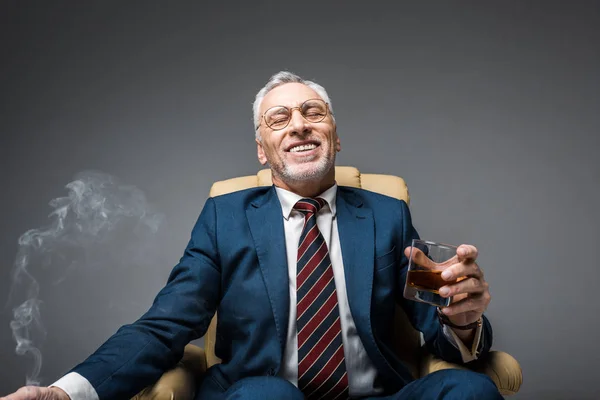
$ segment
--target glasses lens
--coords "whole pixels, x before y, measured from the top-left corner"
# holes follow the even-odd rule
[[[264,116],[266,124],[273,129],[280,129],[285,127],[288,123],[290,119],[290,111],[285,107],[280,106],[276,106],[271,108],[267,110]]]
[[[311,122],[319,122],[323,120],[327,114],[327,106],[325,102],[321,100],[314,99],[306,101],[302,105],[302,113],[305,119]]]

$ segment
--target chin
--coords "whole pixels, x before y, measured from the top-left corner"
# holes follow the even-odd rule
[[[309,163],[302,165],[287,166],[283,168],[281,175],[285,178],[289,180],[298,182],[303,181],[319,180],[324,178],[333,166],[333,163],[329,163],[326,159],[322,161],[320,160],[314,163]]]

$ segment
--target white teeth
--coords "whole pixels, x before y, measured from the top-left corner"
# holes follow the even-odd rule
[[[294,147],[289,150],[291,152],[298,152],[302,151],[311,150],[317,147],[315,144],[306,144],[308,145],[304,145],[296,146]]]

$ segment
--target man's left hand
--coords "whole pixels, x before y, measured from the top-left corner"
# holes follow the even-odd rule
[[[489,285],[484,278],[483,272],[476,262],[478,252],[475,246],[463,244],[457,248],[457,254],[459,262],[446,268],[442,274],[442,278],[447,281],[454,281],[458,279],[459,281],[455,283],[450,283],[439,289],[440,296],[447,297],[453,296],[452,302],[449,306],[442,308],[442,312],[447,315],[451,322],[459,326],[463,326],[479,320],[490,303],[491,297],[489,290]]]

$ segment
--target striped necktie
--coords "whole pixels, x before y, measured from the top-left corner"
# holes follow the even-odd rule
[[[304,227],[299,241],[297,261],[297,317],[298,351],[298,386],[307,399],[348,399],[348,379],[344,357],[339,311],[333,271],[326,243],[318,228],[316,221],[318,212],[327,202],[321,198],[304,198],[297,202],[293,209],[304,213]]]

